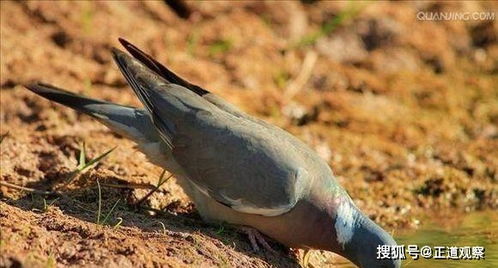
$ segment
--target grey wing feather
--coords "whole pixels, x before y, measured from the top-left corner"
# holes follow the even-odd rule
[[[194,131],[190,128],[188,132],[178,131],[178,139],[174,143],[180,145],[174,148],[173,154],[177,162],[184,168],[195,185],[220,202],[229,206],[241,212],[271,216],[279,215],[290,210],[307,190],[310,182],[307,171],[303,166],[304,161],[296,157],[293,146],[275,136],[264,127],[242,118],[210,115],[201,122],[197,122]]]
[[[171,140],[174,132],[174,127],[172,123],[165,121],[162,117],[158,115],[158,108],[154,109],[154,98],[151,98],[151,94],[156,92],[149,90],[149,87],[157,87],[166,85],[163,81],[150,75],[151,72],[143,66],[136,62],[132,61],[130,57],[117,49],[113,49],[113,55],[116,62],[121,71],[132,88],[151,116],[155,126],[158,128],[160,136],[169,148],[173,147]],[[147,82],[142,81],[147,78],[149,78]]]
[[[138,48],[129,42],[122,38],[118,38],[119,41],[123,46],[134,58],[167,81],[171,83],[179,85],[188,89],[194,92],[200,96],[202,96],[210,92],[196,85],[190,83],[177,75],[164,66],[149,55]]]
[[[227,112],[240,117],[246,117],[247,115],[235,106],[227,102],[221,98],[205,89],[191,83],[180,77],[146,53],[135,46],[129,42],[122,38],[118,38],[120,42],[123,46],[135,59],[139,61],[146,66],[152,71],[170,83],[178,85],[188,89],[193,92],[202,97],[219,108]]]
[[[212,103],[193,91],[179,85],[170,83],[134,59],[118,50],[113,50],[114,57],[135,92],[151,114],[154,124],[165,141],[173,149],[173,156],[191,181],[198,189],[216,200],[241,212],[271,216],[282,214],[290,210],[296,203],[308,188],[310,182],[306,169],[300,166],[306,161],[299,159],[291,140],[277,131],[243,114],[237,114],[225,102]]]

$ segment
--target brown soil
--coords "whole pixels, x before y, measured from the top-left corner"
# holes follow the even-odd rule
[[[289,267],[300,265],[295,255],[277,244],[278,254],[253,252],[245,236],[230,226],[213,226],[202,222],[192,204],[172,179],[146,202],[155,212],[135,209],[130,205],[148,192],[144,189],[111,188],[103,184],[155,184],[161,171],[134,149],[133,143],[114,134],[90,118],[36,96],[22,87],[22,83],[39,80],[94,97],[130,105],[140,105],[112,61],[108,49],[118,45],[117,38],[124,37],[150,53],[187,79],[216,93],[252,114],[284,128],[311,145],[328,160],[341,183],[364,211],[388,230],[416,227],[424,213],[446,209],[455,213],[498,208],[498,21],[417,21],[416,11],[498,11],[498,5],[492,2],[424,3],[349,3],[319,2],[304,4],[297,2],[188,2],[189,11],[176,13],[162,2],[16,2],[1,1],[1,134],[8,133],[1,145],[1,181],[41,190],[59,186],[76,166],[81,142],[85,140],[89,157],[95,157],[110,148],[118,146],[105,160],[79,177],[62,196],[43,196],[2,186],[0,206],[0,266],[25,267],[76,265],[122,267],[192,266]],[[102,183],[102,218],[119,201],[104,225],[95,224],[99,201],[96,180]],[[344,262],[326,254],[326,258],[314,258],[315,265]]]

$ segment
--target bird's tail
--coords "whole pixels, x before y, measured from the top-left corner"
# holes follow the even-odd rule
[[[91,116],[95,118],[115,132],[138,143],[146,143],[155,142],[160,140],[155,130],[149,115],[145,110],[116,104],[90,98],[67,91],[48,84],[38,83],[33,83],[25,86],[29,90],[43,97],[61,104]]]

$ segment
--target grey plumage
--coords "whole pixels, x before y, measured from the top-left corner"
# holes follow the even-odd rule
[[[160,135],[173,152],[174,158],[182,167],[191,182],[203,192],[220,202],[238,211],[269,216],[279,215],[291,209],[308,188],[311,181],[305,169],[300,167],[305,161],[295,147],[301,143],[291,136],[282,137],[275,133],[273,128],[269,128],[243,116],[236,116],[203,99],[200,95],[181,86],[173,84],[153,73],[135,59],[117,50],[113,50],[114,58],[135,92],[146,106]],[[283,151],[292,151],[287,154],[282,154]]]
[[[158,140],[158,136],[156,132],[150,130],[153,126],[148,113],[143,109],[138,109],[133,107],[125,106],[103,101],[89,98],[58,88],[54,86],[42,83],[33,83],[25,86],[30,90],[46,98],[70,107],[76,110],[87,114],[95,118],[117,133],[140,143],[154,140]]]
[[[187,194],[193,199],[202,217],[210,221],[224,221],[235,224],[250,226],[288,246],[316,248],[334,251],[348,258],[358,265],[364,267],[399,267],[399,261],[375,261],[375,249],[378,243],[395,245],[394,239],[357,209],[344,189],[337,183],[329,166],[309,147],[286,131],[246,114],[212,93],[181,78],[148,55],[121,38],[120,41],[133,57],[116,49],[112,50],[114,59],[133,90],[145,107],[141,109],[95,100],[68,92],[49,85],[39,83],[31,84],[27,88],[42,96],[93,116],[113,130],[133,140],[152,162],[174,173]]]

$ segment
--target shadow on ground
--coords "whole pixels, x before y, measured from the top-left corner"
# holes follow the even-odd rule
[[[94,185],[90,187],[64,192],[60,195],[54,195],[45,197],[35,194],[28,194],[18,200],[4,199],[3,212],[9,214],[6,218],[29,214],[36,220],[36,225],[40,230],[26,232],[26,244],[34,237],[33,232],[55,232],[64,236],[73,236],[72,242],[79,244],[90,239],[100,240],[103,236],[107,242],[106,248],[110,253],[130,255],[141,253],[122,249],[123,244],[118,241],[127,241],[131,248],[133,243],[145,243],[154,248],[159,258],[162,254],[180,259],[186,264],[192,265],[196,263],[196,255],[211,259],[213,265],[219,266],[228,265],[242,265],[247,261],[253,266],[268,265],[279,267],[299,267],[298,261],[288,250],[275,242],[269,241],[273,248],[277,250],[277,255],[270,252],[254,252],[248,242],[247,237],[234,226],[223,224],[212,224],[204,222],[196,211],[176,213],[167,209],[163,211],[140,208],[127,204],[131,191],[127,189],[117,189],[101,186],[101,212],[98,218],[99,204],[98,187]],[[57,260],[71,264],[83,264],[85,255],[74,252],[71,256],[59,255],[66,260]],[[4,234],[8,236],[17,233],[14,226],[3,226]],[[38,181],[33,187],[47,184],[42,181]],[[222,248],[230,248],[234,253],[228,253]],[[13,213],[8,213],[15,209],[10,206],[20,209]],[[261,259],[255,263],[253,259]],[[243,258],[237,257],[240,253]]]

